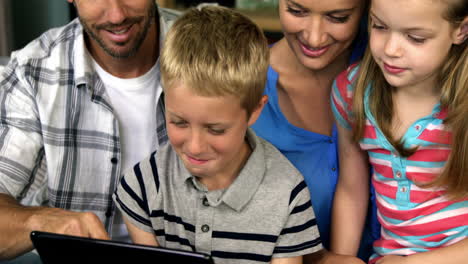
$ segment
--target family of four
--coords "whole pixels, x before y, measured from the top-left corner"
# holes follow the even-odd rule
[[[231,9],[211,6],[190,9],[183,14],[158,7],[154,0],[67,0],[75,5],[79,17],[64,27],[52,29],[12,55],[10,62],[0,74],[0,249],[0,258],[13,263],[32,256],[25,253],[33,249],[28,233],[36,230],[103,239],[110,239],[207,253],[218,263],[464,263],[468,257],[468,139],[466,131],[468,127],[468,13],[466,0],[349,0],[279,0],[279,14],[284,37],[270,47],[261,29],[245,16]]]

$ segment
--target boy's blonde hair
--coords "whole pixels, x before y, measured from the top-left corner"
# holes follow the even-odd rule
[[[452,131],[451,152],[448,160],[441,175],[431,183],[421,183],[421,187],[445,187],[450,197],[455,198],[468,197],[468,68],[468,56],[467,41],[461,44],[452,46],[446,59],[438,74],[437,85],[440,89],[441,96],[440,103],[442,109],[448,109],[448,116],[443,123]],[[391,137],[391,124],[393,117],[393,107],[392,94],[393,88],[386,81],[381,70],[375,62],[368,47],[364,57],[360,64],[359,75],[355,83],[355,92],[353,104],[353,117],[354,121],[353,140],[357,142],[363,137],[366,119],[364,108],[364,95],[367,86],[371,84],[373,88],[369,98],[369,107],[380,129],[399,153],[400,155],[408,157],[418,149],[404,149],[404,141]],[[448,7],[442,14],[445,19],[451,23],[454,28],[459,27],[464,19],[468,16],[467,0],[443,0]]]
[[[196,93],[203,96],[217,96],[232,95],[240,99],[241,107],[247,110],[248,117],[258,105],[263,94],[269,60],[269,50],[267,41],[261,29],[248,18],[232,9],[216,6],[206,6],[199,9],[194,8],[189,10],[175,22],[166,36],[160,59],[162,83],[165,90],[182,83],[186,86],[191,88]]]

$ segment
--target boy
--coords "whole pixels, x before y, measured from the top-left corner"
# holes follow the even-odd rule
[[[164,146],[150,157],[136,165],[133,170],[124,175],[114,195],[115,202],[123,214],[133,242],[207,253],[213,257],[216,263],[302,263],[302,256],[320,251],[322,247],[310,201],[310,197],[302,176],[273,146],[255,135],[248,127],[255,122],[267,100],[263,93],[268,61],[268,45],[262,31],[248,19],[232,10],[220,7],[206,7],[190,10],[176,22],[168,33],[161,56],[161,71],[166,103],[166,120],[170,144]]]

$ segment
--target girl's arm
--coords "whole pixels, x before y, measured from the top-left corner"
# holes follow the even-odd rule
[[[338,254],[356,256],[359,246],[367,212],[369,195],[369,168],[367,154],[365,151],[361,150],[358,144],[351,140],[352,131],[337,124],[339,134],[338,139],[339,152],[340,172],[335,195],[332,213],[331,246],[331,251]]]
[[[130,236],[132,240],[135,244],[139,244],[153,246],[159,246],[154,234],[142,230],[134,225],[124,216],[124,221],[129,232]]]
[[[386,256],[379,260],[376,264],[437,264],[441,263],[448,264],[466,264],[468,261],[468,240],[466,237],[465,239],[452,245],[434,250],[422,253],[417,253],[406,257],[398,256]]]

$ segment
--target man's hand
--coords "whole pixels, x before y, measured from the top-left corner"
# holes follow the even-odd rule
[[[34,212],[28,219],[26,223],[28,229],[32,230],[63,234],[76,236],[87,237],[98,239],[110,239],[103,225],[98,217],[94,213],[86,212],[75,212],[54,208],[46,208],[42,207],[32,209]]]
[[[30,239],[30,235],[31,231],[39,231],[86,237],[101,239],[109,239],[104,227],[97,216],[92,213],[74,212],[61,209],[44,207],[29,207],[19,204],[13,197],[0,193],[0,261],[6,259],[14,258],[33,249],[32,243]]]

